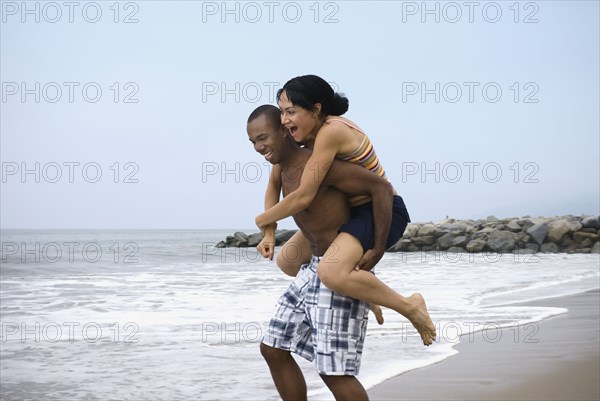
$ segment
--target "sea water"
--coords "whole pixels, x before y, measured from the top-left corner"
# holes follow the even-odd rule
[[[234,230],[2,230],[0,277],[1,325],[0,353],[1,399],[88,400],[134,399],[139,400],[278,400],[267,365],[260,355],[259,344],[278,299],[292,280],[251,248],[220,249],[213,246]],[[384,307],[385,325],[379,326],[371,317],[366,338],[359,380],[368,388],[400,373],[441,361],[457,352],[453,347],[461,341],[498,341],[503,326],[514,341],[535,342],[540,319],[562,313],[567,309],[513,305],[520,302],[577,293],[599,288],[600,259],[598,254],[480,254],[431,252],[423,253],[386,253],[376,270],[379,278],[403,295],[422,292],[438,330],[438,341],[426,348],[407,319]],[[310,362],[296,357],[304,373],[311,399],[333,399]]]

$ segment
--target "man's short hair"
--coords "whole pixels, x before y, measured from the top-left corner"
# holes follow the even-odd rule
[[[249,115],[247,123],[249,123],[262,115],[266,115],[267,121],[272,127],[276,129],[280,129],[281,125],[281,114],[279,109],[272,105],[266,104],[258,107]]]

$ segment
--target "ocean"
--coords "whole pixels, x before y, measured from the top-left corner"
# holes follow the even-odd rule
[[[2,400],[188,400],[279,400],[267,367],[260,354],[259,344],[277,300],[291,281],[274,263],[260,258],[254,248],[217,249],[214,244],[237,230],[3,230],[0,275],[0,371]],[[438,341],[426,348],[408,321],[393,311],[384,308],[385,324],[379,327],[371,315],[359,379],[368,388],[400,373],[441,361],[457,352],[454,348],[459,341],[474,341],[478,336],[493,345],[505,326],[515,342],[536,342],[539,320],[562,313],[567,309],[512,305],[519,302],[578,293],[600,288],[600,256],[596,254],[448,254],[444,252],[387,253],[377,267],[377,276],[405,296],[417,291],[425,296],[431,315],[438,328]],[[310,399],[333,399],[310,363],[296,357],[306,377]]]

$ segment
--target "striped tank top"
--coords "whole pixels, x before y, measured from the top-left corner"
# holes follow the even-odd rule
[[[372,144],[367,135],[357,127],[352,125],[341,119],[330,119],[326,122],[337,121],[341,122],[350,127],[355,129],[363,134],[364,138],[361,144],[357,149],[350,153],[336,156],[339,160],[346,161],[357,164],[377,174],[382,177],[387,179],[384,169],[379,161]],[[370,202],[371,198],[365,195],[355,195],[349,197],[349,202],[351,207],[361,205]]]

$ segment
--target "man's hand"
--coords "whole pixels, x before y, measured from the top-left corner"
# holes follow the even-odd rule
[[[274,255],[274,250],[276,241],[275,238],[275,232],[277,225],[273,224],[266,227],[263,232],[263,237],[262,241],[258,244],[257,249],[261,254],[264,258],[268,258],[272,262]]]
[[[275,242],[275,238],[273,234],[273,236],[267,235],[266,234],[262,241],[258,244],[257,249],[261,254],[264,258],[268,258],[271,262],[273,260],[274,254]]]
[[[373,269],[375,265],[379,262],[383,255],[386,250],[368,249],[364,254],[359,262],[355,268],[355,270],[362,270],[369,271]]]

